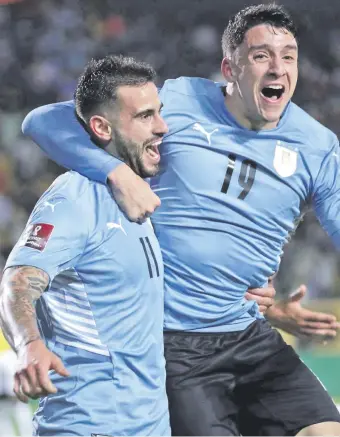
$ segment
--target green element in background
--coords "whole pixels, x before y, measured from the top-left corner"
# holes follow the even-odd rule
[[[14,414],[10,414],[10,421],[12,424],[13,431],[15,436],[20,436],[20,431],[19,426],[16,419]]]
[[[335,400],[335,401],[340,403],[340,380],[339,376],[340,362],[340,354],[332,355],[320,355],[310,352],[300,352],[300,357],[305,363],[317,376],[325,386],[329,393]]]

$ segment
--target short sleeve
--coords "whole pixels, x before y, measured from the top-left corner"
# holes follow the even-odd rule
[[[25,229],[17,243],[10,254],[6,264],[6,268],[21,265],[29,265],[44,270],[49,276],[51,282],[58,273],[71,267],[75,267],[84,250],[88,236],[88,229],[87,222],[84,218],[84,213],[77,202],[71,201],[59,195],[55,195],[51,197],[42,199],[38,202],[29,219]]]

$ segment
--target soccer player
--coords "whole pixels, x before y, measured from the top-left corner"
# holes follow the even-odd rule
[[[172,433],[178,435],[340,435],[340,416],[333,402],[319,381],[261,315],[256,304],[245,299],[247,288],[260,286],[278,269],[282,250],[305,205],[312,201],[316,214],[336,245],[340,248],[340,210],[339,147],[336,136],[291,102],[298,76],[298,49],[295,26],[287,12],[279,5],[256,5],[243,10],[230,20],[222,39],[223,49],[222,73],[228,83],[227,87],[199,78],[183,78],[166,81],[160,93],[164,106],[163,115],[171,130],[162,143],[162,171],[150,183],[161,203],[151,218],[161,246],[165,269],[165,353],[167,365],[167,391],[169,399]],[[159,201],[130,169],[96,149],[72,117],[73,102],[46,106],[31,113],[24,124],[24,131],[58,161],[105,183],[108,175],[117,200],[135,221],[151,214]],[[317,330],[321,326],[313,322],[307,328]],[[159,148],[153,147],[152,156],[159,156]],[[331,325],[325,321],[325,329]]]
[[[117,205],[112,202],[112,195],[105,185],[91,181],[75,172],[68,172],[57,179],[39,200],[30,217],[26,229],[8,259],[0,289],[0,317],[5,336],[19,357],[20,367],[15,377],[15,392],[21,400],[42,396],[34,421],[35,435],[170,435],[169,417],[165,381],[165,363],[163,349],[164,292],[163,285],[163,266],[159,244],[150,223],[137,224],[128,220]],[[152,151],[160,145],[167,126],[160,114],[161,105],[154,82],[155,72],[148,64],[138,62],[131,58],[110,56],[90,63],[79,80],[75,96],[76,112],[93,139],[103,148],[126,162],[142,178],[154,176],[159,170],[159,156]]]

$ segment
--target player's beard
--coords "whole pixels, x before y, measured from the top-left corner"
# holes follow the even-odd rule
[[[115,143],[115,147],[119,157],[138,175],[143,178],[147,178],[155,176],[159,171],[159,165],[154,165],[151,167],[147,167],[143,161],[143,157],[146,147],[151,142],[155,140],[155,138],[151,138],[145,141],[142,145],[135,142],[131,140],[125,138],[117,131],[115,131],[114,141]]]

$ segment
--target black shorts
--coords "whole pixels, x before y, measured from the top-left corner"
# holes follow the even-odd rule
[[[293,349],[285,343],[280,334],[264,320],[253,322],[245,331],[225,333],[198,333],[169,331],[165,333],[165,351],[167,374],[167,390],[169,402],[172,435],[230,435],[281,435],[295,435],[302,429],[310,425],[327,421],[340,422],[340,415],[334,403],[318,379],[300,359]]]

